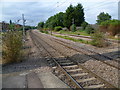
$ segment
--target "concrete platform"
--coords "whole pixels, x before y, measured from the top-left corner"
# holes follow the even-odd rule
[[[69,88],[69,86],[68,86],[58,78],[50,72],[38,72],[40,73],[30,72],[29,73],[23,72],[25,73],[22,73],[14,75],[8,75],[3,77],[2,88]]]
[[[38,77],[39,77],[45,89],[46,88],[71,88],[68,86],[58,78],[50,72],[45,72],[47,73],[38,73]]]

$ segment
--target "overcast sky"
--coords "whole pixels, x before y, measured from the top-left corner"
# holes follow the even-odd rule
[[[109,13],[112,17],[112,19],[118,19],[118,1],[120,0],[1,0],[0,3],[0,21],[4,21],[9,22],[10,19],[15,22],[17,20],[22,18],[22,14],[26,15],[25,16],[26,21],[27,20],[26,24],[29,25],[36,25],[41,21],[45,21],[51,16],[56,14],[57,13],[61,12],[65,12],[65,11],[70,4],[72,4],[74,6],[80,3],[83,5],[85,15],[85,19],[88,23],[92,24],[96,23],[97,15],[99,15],[100,12],[105,12]],[[18,22],[20,23],[23,21]]]

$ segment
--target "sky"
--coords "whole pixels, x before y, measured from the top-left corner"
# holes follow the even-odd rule
[[[102,12],[109,13],[112,17],[112,19],[118,19],[118,3],[120,0],[1,0],[0,3],[0,22],[2,21],[9,22],[11,20],[20,24],[22,24],[22,14],[26,15],[25,16],[26,21],[26,25],[30,25],[35,26],[40,22],[42,21],[46,21],[49,17],[55,15],[57,13],[61,12],[65,12],[65,11],[70,4],[72,4],[74,6],[80,3],[83,5],[85,15],[85,19],[88,23],[93,24],[95,24],[97,19],[97,16]],[[20,20],[18,23],[17,20]]]

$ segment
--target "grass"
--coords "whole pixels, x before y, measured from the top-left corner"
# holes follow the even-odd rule
[[[52,35],[58,37],[69,40],[76,42],[78,42],[86,44],[90,44],[90,41],[88,41],[81,39],[75,39],[68,36],[64,36],[56,35]]]
[[[39,32],[43,33],[48,34],[49,34],[49,32],[45,30],[43,30]]]
[[[85,31],[83,30],[78,30],[74,32],[70,31],[66,31],[62,30],[57,33],[64,34],[68,34],[79,35],[90,36],[92,36]]]

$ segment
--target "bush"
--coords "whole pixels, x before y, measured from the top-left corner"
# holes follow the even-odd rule
[[[86,26],[85,31],[89,34],[91,34],[95,32],[94,27],[93,29],[91,25],[87,25],[87,28]]]
[[[47,30],[44,30],[40,31],[40,32],[48,34],[49,32]]]
[[[108,32],[110,35],[115,36],[115,35],[120,33],[120,20],[108,20],[106,21],[101,23],[99,27],[100,31],[104,32]]]
[[[87,22],[83,22],[81,25],[82,29],[85,29],[87,27],[88,23]]]
[[[3,63],[7,63],[18,62],[21,60],[21,55],[22,55],[21,51],[22,47],[22,33],[18,31],[8,31],[10,32],[6,32],[3,36],[3,45],[2,43],[3,49],[2,47],[3,51],[2,49],[3,55]]]
[[[73,32],[77,31],[76,30],[76,25],[74,23],[72,26],[71,24],[70,30]]]
[[[103,33],[99,31],[96,32],[92,35],[92,39],[91,44],[98,47],[104,47],[108,45],[108,44],[105,39],[105,37]]]
[[[53,29],[56,31],[58,31],[62,30],[62,27],[61,26],[57,26]]]

